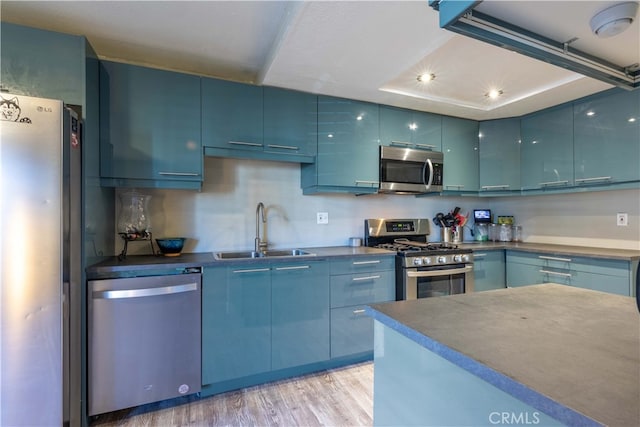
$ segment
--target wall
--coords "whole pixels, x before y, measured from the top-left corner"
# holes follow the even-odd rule
[[[267,240],[272,248],[284,248],[346,245],[350,236],[363,236],[363,219],[384,217],[391,218],[432,217],[438,212],[449,212],[456,206],[462,207],[462,212],[472,212],[474,208],[490,208],[497,215],[514,215],[518,223],[523,224],[525,240],[640,249],[640,191],[634,190],[547,196],[480,199],[469,197],[422,197],[391,195],[358,196],[341,194],[304,196],[300,187],[300,170],[298,165],[289,163],[212,158],[204,158],[205,181],[201,192],[178,190],[140,190],[152,196],[150,204],[153,237],[185,236],[189,238],[185,247],[185,252],[240,250],[253,248],[255,233],[255,212],[257,203],[262,201],[267,209]],[[628,212],[630,227],[615,227],[615,212]],[[129,254],[149,253],[148,245],[137,242],[129,245]],[[316,212],[329,212],[329,225],[316,225]],[[432,226],[430,241],[439,241],[439,228]],[[116,234],[116,251],[122,250],[122,243]],[[472,238],[468,229],[464,231],[466,240]],[[118,189],[118,195],[128,190]]]

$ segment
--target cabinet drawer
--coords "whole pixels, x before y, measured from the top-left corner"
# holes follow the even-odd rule
[[[543,268],[566,270],[572,270],[591,273],[606,275],[625,277],[629,277],[630,265],[629,261],[598,258],[577,257],[572,255],[558,254],[533,253],[509,251],[507,254],[507,261],[536,266]]]
[[[331,309],[331,358],[335,358],[374,350],[373,349],[373,319],[365,314],[364,310],[364,306],[352,306],[348,307]]]
[[[358,256],[358,257],[347,258],[343,260],[336,260],[331,263],[331,275],[378,271],[379,270],[395,270],[395,256],[375,257]]]
[[[365,304],[395,300],[395,275],[393,271],[388,270],[386,271],[377,271],[354,274],[331,276],[331,308],[341,307],[359,304]]]

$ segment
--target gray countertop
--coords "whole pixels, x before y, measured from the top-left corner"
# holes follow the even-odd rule
[[[136,270],[149,270],[161,268],[179,268],[202,267],[227,263],[257,263],[285,261],[291,261],[292,258],[260,258],[216,260],[212,252],[205,253],[183,253],[177,257],[170,257],[146,255],[132,255],[121,261],[114,256],[87,268],[87,273],[90,279],[98,275]],[[634,261],[640,260],[640,251],[587,247],[545,244],[531,243],[491,242],[463,242],[460,247],[475,250],[501,250],[506,249],[548,253],[552,254],[625,260]],[[396,253],[388,250],[365,247],[337,246],[333,247],[299,247],[314,254],[318,258],[328,258],[348,256],[373,255],[383,255],[392,256]],[[292,259],[305,259],[301,257]]]
[[[497,375],[508,393],[509,384],[525,385],[535,400],[536,396],[545,396],[560,404],[602,423],[613,426],[640,426],[640,319],[634,298],[615,295],[554,284],[539,285],[434,298],[376,304],[367,309],[371,316],[421,345],[489,381]]]
[[[123,260],[114,256],[102,261],[87,268],[87,275],[89,279],[99,278],[111,274],[115,274],[132,271],[187,268],[202,267],[235,263],[254,264],[269,262],[282,262],[294,260],[334,258],[348,256],[360,256],[373,255],[394,256],[396,252],[380,249],[364,247],[337,246],[333,247],[299,248],[314,254],[314,256],[308,257],[282,258],[278,257],[216,260],[212,252],[200,253],[183,253],[179,256],[173,257],[146,255],[132,255]]]

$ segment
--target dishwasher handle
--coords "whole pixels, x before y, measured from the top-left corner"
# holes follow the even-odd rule
[[[198,290],[198,283],[194,282],[192,283],[160,287],[156,287],[139,289],[115,290],[95,291],[92,293],[93,299],[117,299],[134,298],[155,296],[176,294]]]

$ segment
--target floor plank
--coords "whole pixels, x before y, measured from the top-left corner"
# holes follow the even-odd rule
[[[280,427],[303,426],[371,426],[373,422],[373,362],[366,362],[342,368],[338,368],[309,375],[275,382],[200,399],[193,397],[151,404],[101,415],[93,418],[90,423],[90,427],[116,427],[197,426],[259,426]]]

